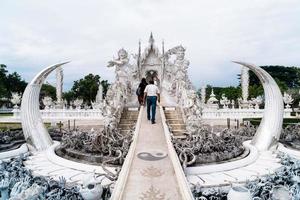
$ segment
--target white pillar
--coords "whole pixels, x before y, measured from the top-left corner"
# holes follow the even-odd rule
[[[58,67],[56,70],[56,93],[57,101],[57,105],[59,108],[63,108],[62,92],[63,90],[63,72],[62,67]]]
[[[248,99],[249,93],[249,69],[245,67],[242,67],[241,72],[241,79],[242,95],[243,100],[245,103]]]

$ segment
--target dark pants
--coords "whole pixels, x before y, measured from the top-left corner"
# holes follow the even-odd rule
[[[144,98],[144,94],[138,96],[138,101],[140,105],[142,105]]]
[[[152,122],[155,122],[156,105],[157,98],[156,96],[147,96],[147,117],[149,121],[151,119]],[[150,107],[152,107],[151,118],[150,117]]]

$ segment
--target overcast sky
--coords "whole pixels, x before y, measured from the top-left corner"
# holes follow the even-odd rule
[[[10,72],[16,71],[29,82],[39,70],[46,66],[63,61],[73,61],[64,67],[65,79],[65,89],[69,89],[74,81],[91,72],[100,75],[103,79],[114,80],[114,70],[106,67],[107,63],[113,56],[117,58],[117,50],[123,47],[131,53],[137,53],[139,38],[143,46],[147,45],[149,35],[152,30],[157,45],[161,46],[161,41],[164,40],[166,49],[182,44],[186,49],[186,57],[190,62],[189,74],[196,87],[206,84],[217,86],[238,85],[237,75],[240,70],[238,65],[231,63],[231,60],[239,60],[261,65],[273,65],[300,66],[300,0],[194,0],[190,1],[186,0],[179,1],[175,0],[65,0],[0,0],[0,63],[6,64]],[[53,76],[48,79],[51,84],[55,81]]]

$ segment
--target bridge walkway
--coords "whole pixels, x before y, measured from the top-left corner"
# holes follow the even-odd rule
[[[168,153],[168,149],[164,133],[159,107],[157,107],[156,120],[156,124],[151,124],[151,121],[147,120],[146,109],[143,109],[141,125],[133,160],[126,184],[122,199],[126,200],[141,199],[149,199],[149,197],[155,197],[158,199],[168,199],[177,200],[182,199],[180,193],[175,174],[174,168]]]

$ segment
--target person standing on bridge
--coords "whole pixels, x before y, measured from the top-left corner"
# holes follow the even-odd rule
[[[136,95],[138,96],[138,101],[141,106],[143,104],[144,96],[144,91],[146,87],[148,84],[146,80],[146,78],[142,78],[142,79],[136,91]]]
[[[153,80],[151,80],[150,82],[149,80],[149,85],[147,85],[144,91],[144,102],[147,102],[147,119],[149,120],[151,119],[152,124],[155,124],[156,105],[158,103],[156,103],[157,101],[160,102],[160,92],[157,86],[155,85]],[[150,107],[151,109],[151,116],[150,113]]]

